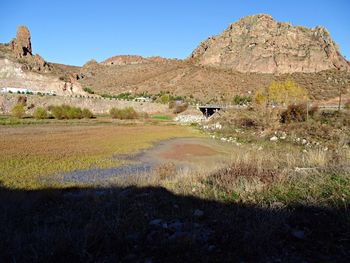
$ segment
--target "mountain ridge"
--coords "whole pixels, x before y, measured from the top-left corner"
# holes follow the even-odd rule
[[[21,77],[15,74],[17,81],[13,82],[8,76],[13,76],[19,67],[26,72],[34,72],[36,77],[43,76],[48,83],[59,79],[59,94],[70,95],[77,93],[84,94],[83,88],[90,88],[98,94],[117,94],[125,92],[138,93],[146,92],[157,93],[164,91],[183,96],[191,96],[199,99],[220,101],[228,100],[236,94],[245,95],[251,94],[257,89],[268,85],[273,80],[291,79],[308,90],[312,98],[319,100],[335,97],[339,95],[339,84],[350,95],[350,64],[342,57],[333,41],[326,30],[321,27],[310,29],[299,26],[295,27],[286,22],[276,22],[270,15],[260,14],[243,18],[231,24],[220,34],[209,38],[201,43],[192,53],[189,57],[183,60],[158,57],[144,57],[136,55],[125,55],[113,56],[99,62],[93,59],[88,61],[81,67],[47,62],[38,55],[32,56],[29,31],[23,29],[18,35],[24,38],[20,41],[12,40],[8,45],[0,45],[0,62],[6,59],[13,63],[12,68],[7,66],[9,70],[0,76],[0,87],[14,83],[20,83]],[[295,49],[294,39],[306,40],[305,44],[296,44],[299,49]],[[71,90],[63,90],[66,85],[76,87]],[[306,49],[309,53],[309,57],[314,59],[305,60]],[[30,82],[27,76],[26,80],[32,85],[39,82]],[[276,48],[280,57],[274,56]],[[275,34],[277,43],[272,45]],[[17,46],[26,48],[25,53]],[[285,53],[286,57],[285,62],[281,54]],[[236,60],[237,53],[242,55]],[[319,67],[315,67],[314,63],[319,63]],[[242,41],[241,47],[236,45]]]
[[[350,71],[350,63],[341,55],[337,46],[331,38],[327,30],[321,26],[317,26],[313,28],[308,28],[300,26],[293,26],[289,23],[285,22],[277,22],[270,15],[264,14],[259,14],[242,18],[231,24],[221,33],[215,36],[209,37],[198,45],[189,57],[195,64],[223,68],[228,68],[236,70],[240,72],[247,72],[270,73],[275,74],[301,72],[308,73],[331,69]]]

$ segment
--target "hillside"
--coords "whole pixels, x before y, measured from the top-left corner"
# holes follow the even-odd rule
[[[113,56],[99,63],[95,60],[91,60],[81,67],[46,62],[42,57],[32,54],[29,31],[24,27],[19,27],[16,38],[6,45],[0,45],[0,86],[27,86],[53,90],[62,95],[85,94],[83,88],[89,88],[97,94],[108,94],[115,95],[126,92],[136,93],[147,92],[151,94],[155,94],[161,91],[183,96],[193,97],[203,102],[230,101],[234,95],[252,95],[255,90],[268,85],[274,80],[283,80],[290,78],[300,85],[308,90],[311,98],[317,100],[326,100],[337,97],[341,88],[345,97],[350,95],[350,69],[349,62],[344,59],[339,52],[337,46],[330,37],[329,33],[323,27],[306,28],[275,21],[270,15],[256,15],[243,18],[232,24],[223,32],[217,36],[210,37],[199,45],[186,60],[181,60],[153,57],[146,58],[141,56],[131,55]]]
[[[26,88],[38,92],[45,93],[52,92],[58,95],[68,96],[73,95],[86,95],[81,86],[76,80],[73,75],[68,72],[65,68],[56,67],[54,64],[46,62],[41,56],[37,54],[33,55],[32,50],[31,39],[29,31],[25,26],[19,26],[16,33],[16,37],[7,44],[0,44],[0,88],[12,87],[13,88]]]
[[[118,94],[125,92],[140,93],[146,91],[153,94],[163,91],[168,91],[174,94],[179,95],[192,96],[204,101],[230,101],[235,94],[247,95],[252,94],[257,89],[268,85],[272,80],[284,80],[288,78],[292,79],[298,84],[306,88],[313,99],[322,100],[332,98],[338,96],[339,85],[343,85],[349,93],[350,74],[348,72],[336,70],[328,70],[315,73],[304,73],[298,72],[290,74],[284,74],[278,75],[263,73],[243,73],[228,69],[224,69],[194,65],[188,62],[179,62],[175,63],[153,63],[132,65],[116,66],[107,66],[98,64],[89,68],[82,67],[79,81],[84,87],[88,87],[98,93]]]

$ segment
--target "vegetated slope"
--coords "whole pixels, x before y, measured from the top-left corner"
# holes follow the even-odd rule
[[[83,67],[79,76],[81,84],[85,87],[89,87],[96,92],[100,94],[106,93],[111,94],[118,94],[124,92],[140,93],[146,91],[152,94],[162,91],[168,91],[174,94],[179,95],[192,96],[204,101],[230,101],[234,95],[238,94],[245,95],[254,94],[256,89],[267,86],[274,80],[283,80],[290,78],[308,90],[312,99],[322,100],[332,98],[338,96],[339,92],[339,86],[344,87],[344,91],[349,90],[350,76],[348,72],[336,70],[328,70],[315,73],[297,73],[276,75],[264,73],[243,73],[228,69],[222,69],[211,67],[197,66],[185,61],[181,62],[176,62],[158,63],[154,63],[113,66],[108,66],[97,64],[91,67]]]
[[[273,20],[271,16],[262,14],[242,18],[228,27],[224,32],[217,36],[208,38],[195,49],[189,58],[183,61],[160,58],[145,58],[138,56],[120,56],[112,57],[100,63],[88,63],[83,67],[81,83],[101,93],[142,92],[158,93],[160,91],[168,91],[178,95],[191,95],[201,100],[228,101],[236,94],[247,95],[252,94],[257,89],[268,85],[273,80],[283,80],[290,78],[308,90],[312,99],[322,100],[337,97],[341,88],[343,93],[350,93],[350,83],[349,62],[342,57],[326,29],[318,26],[310,29],[299,26],[295,27],[287,23],[283,23]]]

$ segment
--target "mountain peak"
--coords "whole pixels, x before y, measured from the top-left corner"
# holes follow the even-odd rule
[[[308,28],[300,26],[293,26],[289,23],[285,22],[278,22],[269,15],[265,14],[259,14],[245,17],[229,25],[229,27],[219,35],[211,37],[201,43],[193,52],[190,57],[196,64],[223,68],[227,68],[243,72],[276,73],[311,72],[317,72],[329,69],[350,70],[349,64],[341,55],[336,44],[334,43],[326,29],[320,26],[313,28]]]

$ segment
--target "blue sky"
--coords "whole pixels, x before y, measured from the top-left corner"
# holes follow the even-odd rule
[[[294,25],[299,25],[310,27],[321,25],[327,28],[335,42],[339,45],[341,53],[350,59],[350,1],[346,0],[323,1],[305,0],[284,1],[280,0],[211,0],[182,0],[170,1],[150,0],[100,1],[80,0],[43,1],[1,0],[0,5],[1,14],[0,19],[0,42],[5,43],[15,36],[16,27],[21,24],[27,25],[31,33],[33,52],[42,55],[47,61],[75,65],[81,65],[91,58],[101,61],[113,55],[132,54],[147,56],[157,55],[172,58],[186,58],[198,44],[209,36],[218,34],[222,31],[231,23],[244,16],[260,13],[267,13],[272,15],[276,20],[290,22]]]

